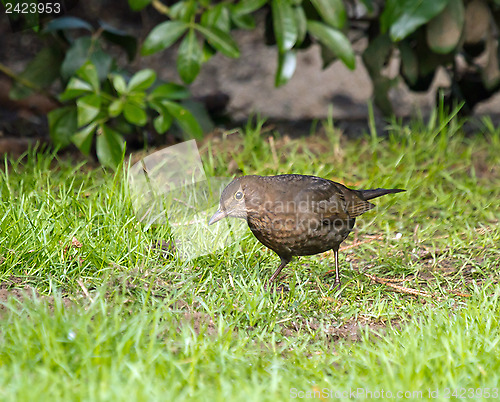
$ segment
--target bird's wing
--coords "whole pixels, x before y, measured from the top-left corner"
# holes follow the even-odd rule
[[[310,210],[316,212],[325,219],[343,219],[354,218],[373,208],[373,204],[363,200],[357,195],[355,190],[352,190],[340,184],[326,180],[316,180],[310,182],[308,186],[297,193],[295,200],[299,205],[307,205]]]

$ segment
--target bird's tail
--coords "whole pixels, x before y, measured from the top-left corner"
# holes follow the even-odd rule
[[[376,188],[378,189],[358,190],[358,191],[360,198],[366,201],[375,198],[388,194],[393,193],[397,193],[405,191],[407,190],[402,189],[390,189]]]

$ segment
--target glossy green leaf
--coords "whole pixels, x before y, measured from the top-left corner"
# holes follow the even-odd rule
[[[99,114],[101,103],[101,99],[99,95],[95,94],[90,94],[79,98],[76,100],[78,115],[77,123],[78,121],[78,127],[81,127],[89,123]]]
[[[147,121],[147,116],[145,111],[140,107],[130,102],[125,102],[123,109],[123,114],[125,118],[129,123],[134,124],[140,126],[144,126]]]
[[[200,25],[196,25],[196,29],[206,38],[209,44],[222,53],[227,56],[232,58],[236,58],[240,56],[240,53],[237,45],[230,35],[214,27],[210,28],[204,27]]]
[[[326,46],[340,58],[348,68],[353,69],[355,68],[355,54],[347,37],[340,31],[330,27],[323,23],[309,20],[307,23],[309,33]]]
[[[156,26],[149,34],[143,44],[141,51],[141,55],[149,55],[162,50],[170,46],[174,43],[184,34],[188,27],[186,23],[182,21],[167,21]]]
[[[194,81],[200,70],[202,57],[202,50],[197,40],[196,35],[193,29],[191,29],[182,41],[178,51],[177,62],[177,69],[180,76],[183,81],[188,84]]]
[[[231,10],[234,15],[240,16],[249,14],[263,7],[269,0],[243,0],[241,1],[237,1],[233,6],[232,4]]]
[[[125,104],[125,100],[121,98],[118,98],[111,102],[108,108],[108,112],[111,117],[116,117],[122,113]]]
[[[280,53],[283,53],[293,48],[297,40],[298,34],[297,25],[292,7],[288,0],[271,0],[272,10],[273,27],[277,45]]]
[[[169,16],[174,20],[180,20],[189,23],[193,20],[198,9],[198,2],[193,0],[185,0],[183,1],[177,1],[170,7]]]
[[[286,53],[278,55],[278,66],[276,74],[275,82],[275,86],[278,87],[283,85],[287,83],[293,75],[295,71],[296,67],[296,53],[293,51],[287,51]]]
[[[385,8],[381,16],[381,24],[382,32],[389,30],[392,41],[398,41],[403,39],[420,27],[428,22],[437,15],[443,11],[449,0],[387,0]]]
[[[83,80],[89,83],[93,89],[94,91],[98,91],[100,86],[99,84],[99,80],[96,68],[95,67],[92,63],[88,62],[87,63],[80,67],[78,71],[77,70],[77,75]]]
[[[324,22],[334,28],[340,29],[344,27],[347,19],[347,14],[342,0],[311,0],[311,4],[312,3]]]
[[[112,77],[112,82],[115,89],[119,94],[123,94],[127,93],[127,85],[123,76],[118,74],[114,74]]]
[[[212,58],[217,52],[218,51],[205,40],[202,47],[202,64],[203,64]]]
[[[148,89],[155,82],[156,78],[156,74],[154,70],[150,69],[145,69],[137,72],[130,80],[128,84],[128,92]]]
[[[122,159],[125,146],[122,136],[117,132],[104,124],[99,125],[96,143],[96,151],[99,161],[104,165],[114,169],[118,167]]]
[[[92,86],[87,82],[75,77],[70,79],[64,92],[59,97],[61,101],[65,101],[93,92]]]
[[[230,15],[229,10],[227,5],[223,3],[214,6],[210,8],[204,12],[201,18],[201,25],[208,27],[214,27],[224,32],[229,33],[231,28]]]
[[[50,111],[47,116],[48,117],[49,129],[51,139],[56,146],[65,147],[71,143],[71,138],[77,129],[77,109],[73,106],[67,106]]]
[[[236,26],[241,29],[251,30],[252,29],[256,27],[255,19],[253,15],[247,14],[243,15],[231,14],[231,19]]]
[[[71,141],[80,149],[80,151],[86,155],[88,155],[90,152],[93,140],[93,135],[97,126],[97,122],[94,122],[80,130],[76,134],[71,137]]]
[[[162,99],[164,98],[176,100],[189,98],[191,95],[188,89],[181,85],[173,83],[166,83],[161,85],[160,85],[151,92],[150,97],[153,99]]]
[[[182,130],[188,134],[192,137],[197,139],[202,138],[203,132],[199,124],[192,114],[188,110],[176,103],[168,101],[163,101],[162,104],[166,107],[168,111],[174,118]]]
[[[127,101],[129,101],[141,108],[145,108],[146,104],[146,93],[142,91],[139,91],[135,92],[131,92],[127,97]]]
[[[170,128],[173,121],[173,118],[171,114],[167,113],[163,113],[154,119],[153,124],[155,129],[159,134],[163,134],[164,133]]]

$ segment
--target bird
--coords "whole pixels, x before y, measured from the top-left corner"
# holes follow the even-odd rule
[[[353,229],[357,217],[375,207],[369,200],[388,194],[406,191],[402,189],[385,189],[381,188],[362,190],[351,189],[339,183],[316,176],[293,174],[284,174],[272,176],[246,175],[236,178],[229,183],[221,193],[218,209],[207,223],[211,225],[225,218],[230,217],[245,219],[252,233],[263,245],[272,250],[280,257],[281,261],[279,266],[270,278],[268,283],[272,284],[286,265],[295,257],[318,254],[330,250],[334,251],[335,271],[335,279],[332,288],[337,289],[341,287],[339,264],[339,247]]]

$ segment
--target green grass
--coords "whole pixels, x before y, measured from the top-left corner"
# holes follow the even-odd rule
[[[293,261],[285,270],[290,291],[284,294],[265,292],[264,284],[278,264],[278,257],[261,246],[250,233],[237,245],[188,261],[168,257],[150,246],[159,239],[171,239],[167,226],[147,227],[136,222],[123,170],[117,174],[65,160],[45,151],[31,152],[20,161],[8,161],[0,171],[0,301],[0,394],[0,400],[284,400],[306,392],[323,392],[323,397],[348,390],[420,392],[425,400],[429,391],[440,390],[437,400],[446,400],[446,390],[465,389],[479,399],[479,388],[488,388],[492,398],[500,377],[500,291],[497,281],[499,273],[500,132],[486,119],[473,135],[464,135],[461,122],[437,110],[428,122],[415,121],[409,125],[392,124],[388,136],[378,136],[374,130],[357,140],[345,140],[329,121],[324,123],[319,135],[293,140],[275,137],[260,124],[247,126],[244,132],[199,144],[207,175],[302,173],[325,177],[359,188],[382,187],[406,188],[407,192],[376,199],[377,208],[365,214],[345,244],[355,246],[341,253],[343,289],[340,297],[328,289],[333,280],[323,275],[333,267],[331,255],[313,256]],[[433,297],[416,297],[370,281],[361,271],[383,278],[408,279],[398,285],[427,292]],[[23,287],[38,296],[21,296],[16,287]],[[83,247],[71,246],[74,237]],[[353,244],[353,237],[364,243]]]

